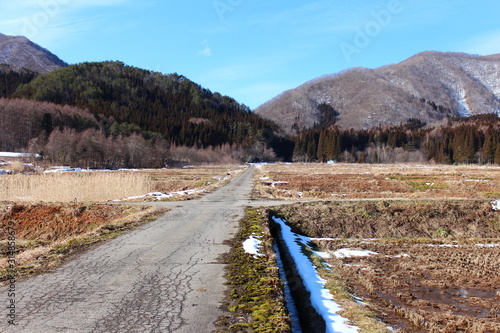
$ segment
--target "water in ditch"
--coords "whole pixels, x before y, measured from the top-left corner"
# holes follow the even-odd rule
[[[279,268],[279,275],[284,284],[284,293],[288,311],[291,319],[292,327],[292,333],[302,333],[301,325],[300,324],[298,311],[293,298],[291,290],[286,277],[284,266],[282,261],[280,252],[278,246],[275,244],[273,247],[276,254],[276,258],[277,264]]]

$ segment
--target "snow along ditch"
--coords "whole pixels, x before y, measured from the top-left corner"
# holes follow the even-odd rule
[[[338,314],[342,309],[339,304],[334,301],[333,296],[328,289],[325,288],[326,280],[320,277],[316,269],[310,260],[303,252],[303,246],[309,247],[312,238],[299,235],[293,232],[283,219],[273,217],[270,219],[271,229],[284,266],[284,271],[286,278],[286,282],[289,286],[296,305],[301,326],[303,331],[312,332],[345,333],[358,332],[359,328],[355,326],[348,324],[349,320]]]

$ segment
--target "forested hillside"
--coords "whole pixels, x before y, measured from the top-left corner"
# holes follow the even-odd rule
[[[398,64],[392,64],[374,69],[362,68],[353,68],[334,74],[316,78],[294,89],[285,92],[257,108],[256,113],[279,124],[286,133],[294,136],[299,130],[312,128],[320,119],[321,113],[317,106],[324,104],[330,105],[338,114],[337,124],[344,128],[367,129],[379,126],[396,126],[410,118],[418,118],[430,125],[438,124],[447,116],[467,116],[500,112],[500,54],[488,56],[481,56],[459,53],[422,52]]]
[[[8,97],[12,95],[21,84],[28,83],[34,79],[38,74],[26,69],[22,69],[16,68],[12,66],[4,64],[0,64],[0,97]]]
[[[95,117],[113,117],[117,122],[136,124],[143,130],[160,133],[168,142],[179,145],[205,147],[225,144],[250,145],[267,131],[277,129],[274,124],[252,114],[248,107],[237,103],[234,99],[210,91],[177,74],[165,75],[127,66],[120,62],[103,62],[101,63],[85,63],[64,68],[38,77],[31,82],[20,86],[13,96],[62,105],[70,105],[89,110]]]

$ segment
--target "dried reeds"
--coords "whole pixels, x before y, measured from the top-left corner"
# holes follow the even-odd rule
[[[123,172],[95,172],[87,173],[64,173],[32,175],[9,175],[0,177],[0,201],[43,202],[100,202],[148,193],[152,188],[152,183],[149,176],[143,173]]]

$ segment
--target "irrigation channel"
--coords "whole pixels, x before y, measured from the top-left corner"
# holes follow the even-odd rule
[[[287,306],[292,322],[292,329],[293,333],[317,333],[326,331],[326,326],[325,321],[322,317],[316,310],[311,302],[311,295],[305,286],[298,269],[297,265],[284,240],[280,224],[276,223],[270,214],[269,223],[271,232],[275,242],[275,250],[281,278],[285,285],[285,294]]]

